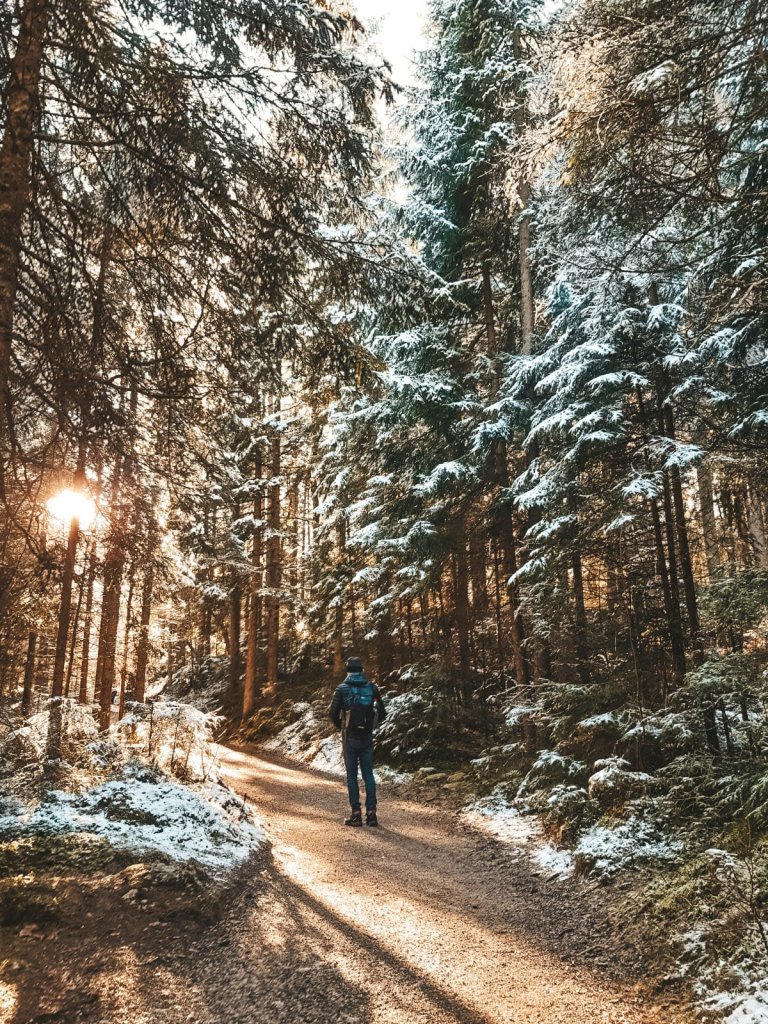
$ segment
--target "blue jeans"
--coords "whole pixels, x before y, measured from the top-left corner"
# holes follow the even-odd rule
[[[358,765],[362,774],[365,786],[366,804],[366,812],[375,811],[377,806],[376,795],[376,784],[373,769],[374,749],[373,740],[363,746],[344,740],[342,746],[350,804],[353,810],[360,810],[360,794],[358,780]]]

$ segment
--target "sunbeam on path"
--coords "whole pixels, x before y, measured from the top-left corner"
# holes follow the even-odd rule
[[[222,770],[231,783],[255,802],[272,837],[277,871],[270,896],[276,915],[274,938],[296,943],[298,929],[319,964],[330,964],[367,998],[364,1020],[377,1024],[456,1021],[490,1024],[647,1024],[663,1020],[653,1009],[639,1007],[636,994],[560,957],[537,933],[536,909],[526,915],[525,890],[505,877],[506,889],[489,884],[487,865],[478,863],[475,837],[455,827],[443,812],[386,796],[382,806],[384,827],[377,831],[345,829],[339,824],[344,807],[340,782],[245,751],[221,748]]]

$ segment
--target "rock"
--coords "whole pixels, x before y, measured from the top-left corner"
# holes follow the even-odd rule
[[[597,761],[595,765],[596,771],[588,780],[588,798],[595,800],[605,809],[618,806],[629,799],[643,795],[652,783],[652,777],[645,773],[632,771],[630,763],[618,756]]]

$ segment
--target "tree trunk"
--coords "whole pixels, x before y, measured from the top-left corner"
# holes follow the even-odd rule
[[[343,625],[344,621],[343,612],[343,604],[340,596],[334,610],[334,633],[333,656],[333,668],[334,676],[338,677],[342,674],[344,666],[343,653]]]
[[[288,589],[292,599],[288,604],[284,632],[287,642],[292,643],[296,635],[296,610],[298,606],[299,552],[299,476],[295,473],[288,490],[288,505],[285,526],[286,533],[290,532],[290,550],[286,550],[288,545],[285,541],[282,546],[282,560],[284,564],[283,572],[285,576],[285,563],[287,560],[287,581]]]
[[[675,600],[674,592],[671,585],[665,556],[661,520],[658,504],[655,499],[651,499],[650,506],[653,526],[656,558],[656,569],[659,576],[669,632],[674,677],[677,685],[681,684],[686,671],[685,647],[680,612],[679,600]]]
[[[22,705],[22,713],[26,718],[30,715],[32,707],[32,698],[35,675],[35,664],[37,641],[37,635],[31,631],[28,637],[28,641],[23,684]]]
[[[487,583],[487,555],[485,537],[474,530],[470,542],[470,563],[472,587],[472,612],[475,623],[481,621],[487,614],[489,605]]]
[[[229,605],[229,655],[230,659],[229,688],[231,698],[234,702],[238,694],[240,685],[241,653],[241,620],[242,590],[238,581],[231,590]]]
[[[117,635],[119,623],[124,556],[121,550],[114,549],[108,555],[105,564],[104,583],[97,660],[97,685],[100,709],[99,722],[101,731],[108,731],[111,721],[112,697],[116,675],[116,657]]]
[[[82,569],[78,591],[78,597],[72,622],[68,661],[64,687],[64,695],[68,698],[70,694],[75,655],[76,652],[81,609],[87,582],[87,571],[90,558],[86,553],[86,559]]]
[[[391,613],[388,609],[381,617],[377,625],[377,664],[380,680],[384,681],[392,673],[394,666],[391,631]]]
[[[338,602],[334,610],[334,627],[333,668],[335,676],[340,676],[344,668],[343,651],[343,637],[344,617],[343,592],[337,595]],[[340,562],[344,560],[346,548],[346,525],[342,512],[337,525],[337,534],[338,556]]]
[[[572,553],[571,562],[575,608],[576,644],[576,655],[578,666],[579,678],[582,685],[587,685],[590,680],[590,672],[588,659],[587,628],[583,575],[581,556],[578,549],[574,549]]]
[[[242,711],[243,720],[247,718],[254,712],[258,691],[259,660],[262,625],[263,601],[262,597],[263,575],[263,527],[259,525],[255,528],[252,540],[251,556],[250,603],[248,620],[246,662]],[[264,502],[260,482],[262,478],[262,455],[260,447],[255,456],[254,477],[259,483],[259,490],[254,500],[253,511],[254,518],[260,525],[264,510]]]
[[[134,700],[141,703],[145,702],[146,684],[146,679],[149,645],[149,630],[151,615],[154,580],[154,567],[151,561],[145,573],[142,592],[141,615],[139,633],[137,641],[134,692]]]
[[[512,578],[517,571],[517,554],[511,509],[503,505],[500,511],[499,524],[499,541],[502,553],[503,570],[505,575],[505,587],[511,611],[511,642],[515,675],[519,689],[526,690],[530,682],[530,674],[524,652],[525,631],[517,587]],[[489,354],[498,354],[498,344],[493,306],[492,284],[489,267],[486,262],[483,266],[483,298],[486,335]],[[500,439],[496,444],[494,455],[496,480],[500,490],[506,490],[509,486],[508,453],[506,440]]]
[[[131,620],[134,590],[134,572],[132,567],[130,573],[128,594],[127,599],[123,639],[122,662],[120,677],[120,688],[118,718],[122,719],[125,712],[126,689],[128,668],[128,660],[131,625]]]
[[[281,540],[280,536],[281,522],[280,508],[281,436],[277,422],[271,445],[271,474],[274,482],[270,485],[269,506],[269,533],[266,544],[266,580],[268,592],[266,600],[267,624],[267,655],[265,688],[271,696],[276,695],[278,687],[279,659],[280,608],[279,591],[281,584]],[[280,404],[278,399],[277,412],[279,417]]]
[[[514,669],[517,685],[521,692],[527,691],[530,685],[530,672],[524,650],[524,645],[526,637],[518,590],[514,578],[518,568],[517,561],[517,554],[511,510],[505,506],[500,510],[499,531],[499,544],[501,550],[505,589],[508,597],[512,621],[511,626],[511,643]],[[507,464],[507,447],[505,441],[501,440],[497,443],[496,456],[496,475],[499,486],[505,491],[509,486],[509,478]]]
[[[230,591],[228,615],[228,632],[229,674],[228,691],[230,700],[235,707],[242,699],[240,692],[240,677],[242,665],[241,635],[242,623],[242,586],[238,568],[233,557],[230,575]],[[240,517],[240,503],[235,503],[232,510],[231,522],[235,523]]]
[[[31,167],[34,127],[38,115],[41,71],[50,8],[46,0],[26,0],[20,11],[20,26],[5,92],[6,97],[3,138],[0,147],[0,497],[5,495],[5,434],[6,406],[9,396],[9,377],[13,337],[13,323],[18,284],[23,220],[29,204],[31,189]]]
[[[520,307],[521,319],[521,354],[526,355],[532,354],[532,343],[535,324],[535,310],[533,285],[530,261],[530,217],[528,212],[531,190],[528,181],[521,180],[518,187],[518,194],[522,212],[520,216],[518,234],[518,253],[520,272],[521,303]]]
[[[104,562],[102,602],[95,685],[100,707],[99,723],[102,731],[109,730],[111,718],[112,691],[114,687],[117,634],[119,622],[121,594],[125,557],[123,530],[123,516],[120,508],[121,498],[121,468],[119,463],[115,466],[110,502],[110,507],[113,520],[109,543]]]
[[[90,652],[93,605],[93,596],[96,568],[96,562],[95,551],[93,551],[89,560],[86,588],[86,599],[81,650],[82,654],[81,660],[78,702],[83,705],[88,703],[88,680],[90,664]]]
[[[768,536],[766,532],[766,527],[763,504],[753,486],[751,484],[748,488],[749,532],[752,539],[752,546],[757,564],[762,568],[768,567]]]
[[[52,688],[52,697],[59,697],[63,695],[64,674],[71,616],[72,587],[76,555],[80,532],[78,517],[73,517],[69,525],[67,545],[64,560],[55,649]],[[77,464],[74,479],[74,490],[79,493],[83,491],[85,484],[85,471],[86,449],[85,441],[81,439],[79,444]]]
[[[454,600],[454,612],[456,624],[459,652],[459,665],[461,676],[461,690],[465,704],[470,704],[474,690],[472,676],[470,640],[469,601],[469,578],[465,524],[463,515],[456,520],[454,538],[455,547],[453,580]]]
[[[676,465],[669,468],[676,532],[676,538],[680,561],[680,569],[694,652],[698,659],[701,655],[701,633],[693,568],[689,542],[682,482],[679,469]],[[667,437],[674,441],[675,437],[674,419],[671,408],[665,404],[663,408],[664,426]]]
[[[721,563],[721,555],[718,541],[717,528],[711,471],[705,463],[699,463],[696,470],[704,549],[708,573],[710,580],[714,578]]]

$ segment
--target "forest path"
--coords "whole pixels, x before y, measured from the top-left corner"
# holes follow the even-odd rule
[[[640,987],[619,979],[621,957],[610,954],[614,938],[600,930],[599,909],[535,872],[526,858],[509,856],[494,842],[461,826],[453,813],[398,798],[393,787],[384,787],[380,804],[381,828],[343,828],[345,802],[342,780],[248,749],[221,748],[222,771],[229,783],[255,803],[273,840],[276,870],[268,873],[265,891],[241,919],[238,930],[241,949],[251,943],[256,962],[260,955],[258,941],[285,955],[285,970],[307,997],[303,1020],[389,1024],[653,1024],[681,1019],[673,1007],[654,1006]],[[333,972],[337,981],[321,987],[335,994],[319,1008],[312,992],[323,972]]]

